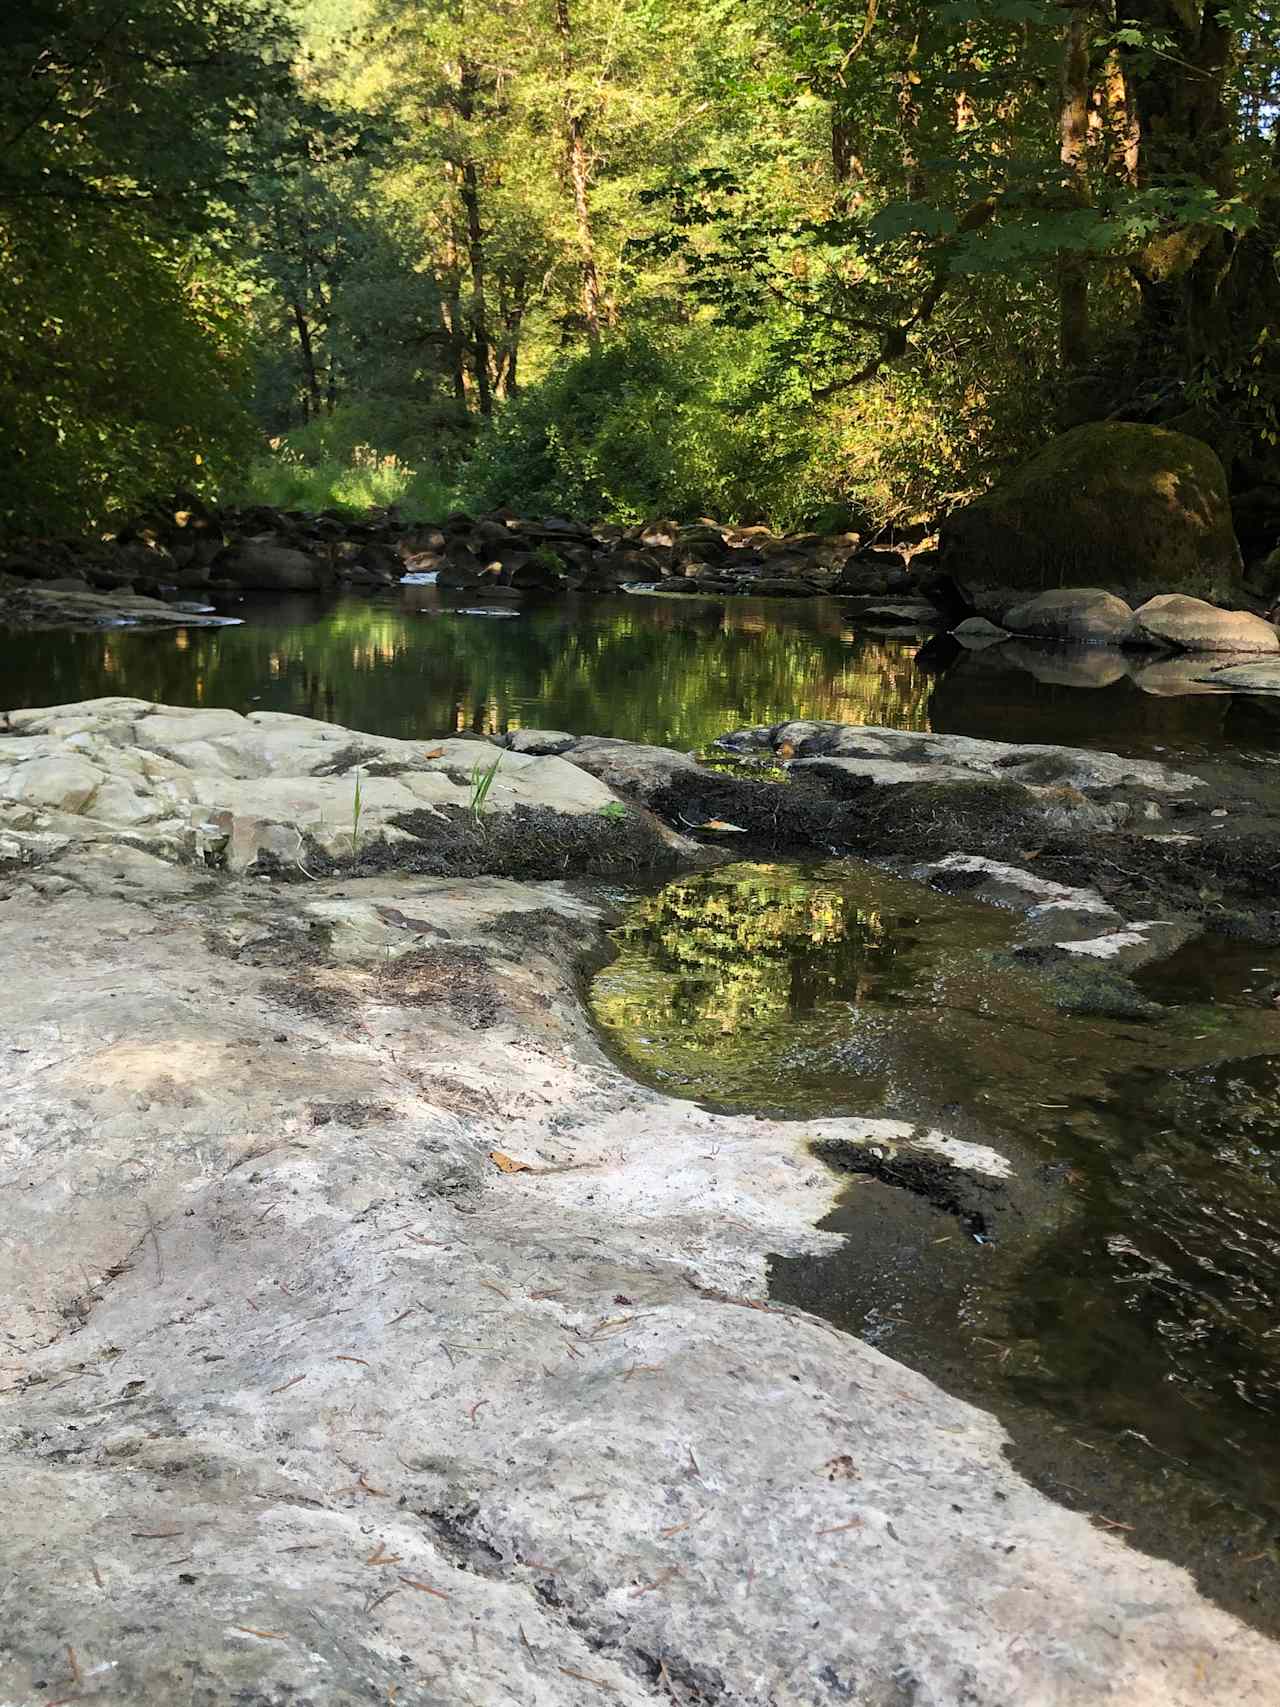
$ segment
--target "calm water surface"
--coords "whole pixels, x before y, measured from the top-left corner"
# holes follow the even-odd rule
[[[11,709],[118,693],[167,703],[286,710],[401,738],[538,726],[695,748],[732,728],[797,716],[1022,740],[1059,741],[1136,753],[1242,751],[1263,759],[1277,750],[1280,721],[1238,697],[1145,692],[1128,674],[1111,681],[1088,667],[1064,672],[1060,656],[1021,656],[1042,676],[1001,662],[997,651],[952,657],[946,641],[921,654],[921,639],[860,632],[841,601],[657,599],[620,595],[491,608],[516,615],[466,616],[466,598],[414,586],[368,598],[262,597],[224,605],[244,626],[215,630],[19,633],[0,631],[1,698]]]
[[[1146,1543],[1191,1561],[1245,1515],[1253,1538],[1234,1552],[1274,1566],[1280,1527],[1280,1012],[1280,952],[1210,939],[1150,971],[1144,993],[1160,1010],[1142,1019],[1071,1015],[1056,1008],[1053,987],[1007,958],[1018,920],[847,860],[814,865],[747,863],[684,876],[632,902],[616,935],[618,958],[594,979],[593,1012],[614,1053],[638,1078],[714,1107],[814,1118],[844,1113],[902,1118],[993,1145],[1014,1162],[1015,1188],[948,1209],[860,1177],[831,1221],[849,1240],[831,1257],[774,1261],[774,1294],[822,1313],[1001,1414],[1034,1459],[1052,1437],[1084,1464],[1077,1470],[1052,1453],[1054,1491],[1121,1465],[1102,1510],[1157,1527]],[[1236,1580],[1225,1593],[1247,1603],[1252,1588]],[[1179,1524],[1194,1539],[1168,1540]]]

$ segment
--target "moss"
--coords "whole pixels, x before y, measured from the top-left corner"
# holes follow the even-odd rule
[[[1078,585],[1102,586],[1134,597],[1167,590],[1228,601],[1240,592],[1240,555],[1232,529],[1225,471],[1214,449],[1195,437],[1137,423],[1109,422],[1083,425],[1055,439],[983,497],[948,517],[941,538],[947,570],[971,583],[1033,589]]]

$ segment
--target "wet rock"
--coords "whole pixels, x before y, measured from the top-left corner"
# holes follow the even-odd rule
[[[1034,638],[1090,645],[1115,645],[1128,630],[1133,614],[1127,603],[1102,588],[1054,588],[1010,609],[1005,616],[1005,625],[1016,634]]]
[[[972,616],[964,619],[950,632],[961,645],[970,650],[983,649],[1007,639],[1009,631],[981,616]]]
[[[218,555],[213,566],[217,576],[246,589],[280,591],[316,591],[331,577],[324,564],[304,552],[269,541],[245,540]]]
[[[1134,648],[1166,648],[1188,652],[1280,653],[1280,635],[1272,624],[1246,611],[1221,609],[1202,600],[1178,594],[1163,594],[1151,599],[1134,611],[1129,625],[1121,638],[1122,644]]]
[[[446,548],[446,555],[437,570],[437,585],[445,588],[458,589],[474,587],[484,579],[485,567],[481,560],[471,549],[456,538],[451,538]]]
[[[743,584],[744,593],[755,596],[813,597],[819,589],[796,577],[785,577],[774,575],[748,577]]]
[[[986,584],[1037,590],[1090,583],[1125,595],[1172,591],[1228,599],[1240,586],[1241,560],[1232,525],[1225,472],[1215,452],[1199,439],[1140,423],[1104,422],[1084,425],[1058,437],[983,497],[951,513],[941,527],[941,548],[946,566],[968,589]]]
[[[1259,661],[1209,669],[1201,663],[1200,667],[1204,673],[1197,679],[1213,688],[1235,692],[1266,694],[1280,693],[1280,661]]]
[[[926,628],[941,625],[942,618],[937,607],[928,601],[920,600],[903,600],[890,602],[877,602],[866,605],[857,614],[858,621],[883,627]]]
[[[203,611],[195,613],[176,604],[134,593],[130,584],[107,592],[71,591],[52,587],[46,582],[6,582],[0,576],[0,620],[17,627],[34,629],[53,628],[168,627],[217,627],[235,623],[240,620]]]

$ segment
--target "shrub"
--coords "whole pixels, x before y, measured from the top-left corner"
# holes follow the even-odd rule
[[[465,506],[482,509],[507,504],[518,510],[633,523],[657,514],[687,518],[705,513],[723,519],[766,519],[781,498],[802,450],[749,395],[759,372],[754,346],[740,336],[701,325],[657,333],[645,327],[561,362],[542,380],[502,407],[458,477]]]
[[[333,509],[352,514],[394,505],[410,521],[439,521],[451,507],[451,483],[435,468],[414,465],[398,454],[352,436],[369,425],[361,412],[340,410],[271,441],[269,452],[255,459],[242,479],[229,485],[223,494],[234,501],[269,504],[274,507],[315,511]]]

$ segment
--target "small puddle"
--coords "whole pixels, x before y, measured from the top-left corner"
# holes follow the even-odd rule
[[[1256,1623],[1275,1629],[1280,1541],[1280,1094],[1280,954],[1204,938],[1139,977],[1143,995],[1162,1009],[1153,1020],[1070,1014],[1057,1009],[1051,982],[1008,961],[1019,917],[944,895],[851,860],[807,866],[745,863],[684,877],[634,902],[615,936],[618,957],[593,982],[593,1013],[615,1055],[637,1078],[714,1108],[809,1118],[842,1113],[902,1117],[992,1145],[1010,1158],[1016,1174],[1008,1191],[887,1166],[853,1175],[827,1225],[848,1235],[842,1249],[823,1258],[773,1260],[771,1293],[825,1316],[1001,1416],[1020,1467],[1059,1500],[1094,1512],[1142,1546],[1189,1564],[1206,1590]]]

